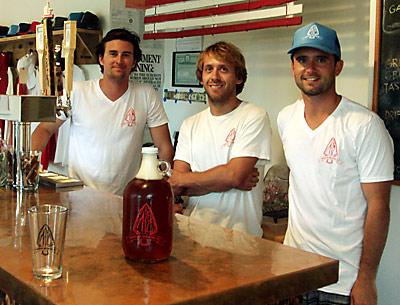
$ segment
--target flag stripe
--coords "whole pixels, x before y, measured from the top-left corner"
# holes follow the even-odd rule
[[[185,0],[146,0],[145,3],[146,7],[161,5],[170,4],[170,3],[185,2]]]
[[[210,8],[190,11],[186,11],[178,13],[166,14],[150,16],[144,16],[144,24],[178,20],[208,16],[219,15],[237,12],[237,11],[254,10],[269,6],[278,5],[294,1],[292,0],[257,0],[259,1],[241,3],[239,4],[233,4],[215,7]]]
[[[197,9],[208,8],[222,5],[235,3],[242,2],[249,2],[242,0],[192,0],[188,1],[179,1],[179,3],[172,4],[168,5],[161,5],[147,9],[145,11],[145,15],[156,15],[168,13],[173,13],[193,10]]]
[[[292,0],[188,0],[184,1],[170,0],[149,0],[145,2],[148,8],[151,3],[157,6],[145,10],[145,15],[144,19],[145,27],[144,39],[161,39],[185,37],[254,30],[263,28],[296,25],[301,24],[302,18],[297,16],[302,13],[303,4],[297,4]]]
[[[247,23],[237,24],[222,26],[202,28],[190,30],[186,30],[174,32],[168,32],[146,33],[143,36],[144,39],[164,39],[179,38],[196,36],[209,35],[220,34],[224,33],[245,31],[265,28],[289,26],[298,25],[302,23],[302,19],[301,15],[296,17],[283,18],[277,19],[252,22]]]
[[[208,17],[186,19],[152,24],[145,24],[145,32],[151,31],[155,31],[176,29],[180,30],[184,28],[199,27],[224,24],[233,23],[245,22],[250,21],[257,19],[261,19],[272,18],[296,14],[301,13],[302,9],[302,5],[301,4],[297,5],[291,5],[271,8],[260,10],[240,12],[239,13],[219,15],[215,15]]]

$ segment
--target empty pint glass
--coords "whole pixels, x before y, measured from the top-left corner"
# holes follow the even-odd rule
[[[30,234],[33,266],[33,273],[36,278],[43,279],[55,279],[61,277],[62,273],[62,261],[64,245],[66,230],[66,226],[68,210],[66,207],[55,205],[38,205],[28,208]]]

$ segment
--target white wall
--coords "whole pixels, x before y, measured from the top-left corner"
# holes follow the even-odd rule
[[[210,36],[206,36],[202,39],[203,47],[220,40],[228,40],[240,47],[246,57],[249,76],[244,91],[240,97],[253,102],[262,107],[269,113],[274,133],[272,163],[277,163],[283,160],[282,148],[276,130],[276,117],[279,110],[286,105],[293,102],[298,97],[298,91],[292,79],[290,71],[290,61],[286,53],[291,43],[291,37],[297,26],[287,28],[268,29],[239,33]],[[374,52],[370,45],[370,1],[375,6],[375,1],[356,0],[352,1],[344,0],[326,1],[316,0],[296,1],[304,4],[303,25],[312,21],[317,21],[333,27],[337,30],[342,46],[342,50],[345,67],[338,80],[338,92],[366,106],[371,106],[371,75],[373,69],[372,60],[368,57]],[[395,305],[400,304],[400,266],[399,262],[400,244],[400,209],[398,202],[400,195],[400,190],[399,186],[393,186],[391,201],[392,216],[388,241],[385,250],[378,275],[379,305]],[[10,24],[25,21],[40,20],[45,0],[20,0],[8,5],[6,10],[0,10],[0,24]],[[110,0],[97,0],[93,1],[71,0],[66,1],[52,0],[56,15],[66,15],[72,11],[92,11],[100,17],[104,26],[103,30],[107,30],[109,26]],[[165,106],[171,122],[171,132],[178,130],[184,118],[205,108],[205,104],[178,102],[166,102]],[[165,40],[165,88],[171,88],[172,52],[176,50],[177,40]],[[87,74],[96,77],[100,75],[96,65],[86,67]]]

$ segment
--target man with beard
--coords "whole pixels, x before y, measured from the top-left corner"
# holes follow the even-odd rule
[[[189,195],[189,200],[185,213],[192,218],[221,225],[225,227],[255,235],[262,236],[261,224],[262,220],[262,187],[263,167],[270,156],[270,142],[271,132],[267,112],[247,102],[238,99],[237,95],[242,92],[247,76],[245,60],[239,49],[235,46],[226,42],[219,42],[210,46],[200,54],[197,64],[197,77],[206,90],[208,96],[209,108],[185,120],[181,126],[175,158],[173,174],[169,180],[176,195]]]
[[[339,41],[334,30],[317,23],[312,23],[297,30],[294,35],[292,48],[288,51],[292,61],[292,72],[296,83],[301,92],[302,98],[282,110],[278,116],[278,128],[290,170],[289,185],[289,221],[284,244],[340,260],[338,283],[304,294],[302,304],[330,304],[377,305],[376,278],[377,269],[383,251],[387,235],[390,215],[389,200],[394,167],[393,160],[393,143],[382,121],[377,115],[366,108],[336,93],[335,79],[341,73],[343,66]]]
[[[71,101],[72,105],[69,150],[69,174],[82,180],[85,184],[94,188],[107,191],[121,195],[126,185],[138,172],[140,164],[145,125],[148,125],[154,144],[159,150],[160,159],[172,162],[173,150],[169,133],[167,117],[160,100],[154,89],[149,85],[134,83],[129,80],[129,76],[141,58],[140,40],[138,36],[124,29],[113,29],[107,33],[98,46],[96,52],[98,61],[103,77],[99,80],[93,80],[74,83]],[[59,117],[55,123],[41,123],[35,130],[32,140],[32,147],[36,150],[42,150],[50,137],[65,121],[66,117]]]

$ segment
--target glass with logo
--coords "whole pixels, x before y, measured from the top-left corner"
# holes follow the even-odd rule
[[[65,207],[57,205],[37,205],[29,208],[28,211],[28,216],[30,232],[32,256],[33,268],[33,273],[35,277],[39,279],[50,280],[60,278],[62,275],[62,262],[64,247],[68,209]]]
[[[123,198],[123,215],[122,244],[125,256],[131,260],[150,263],[164,260],[168,258],[172,250],[173,222],[173,193],[170,185],[164,177],[170,169],[169,163],[165,161],[159,161],[157,157],[158,149],[155,147],[142,147],[142,159],[139,171],[135,178],[129,182],[125,188]],[[159,166],[164,167],[162,171]]]

